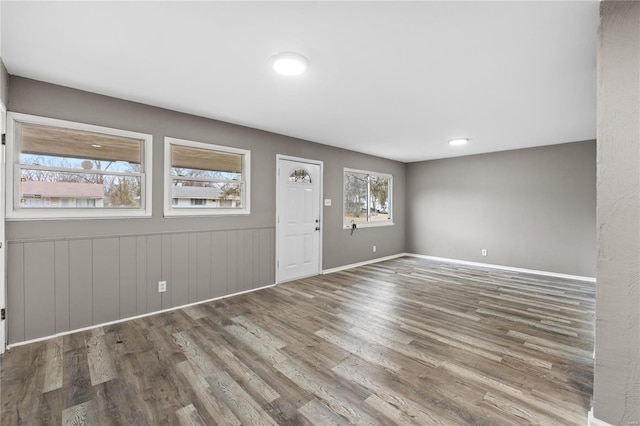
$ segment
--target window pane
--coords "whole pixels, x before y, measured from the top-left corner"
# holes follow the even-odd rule
[[[241,183],[229,182],[215,182],[186,180],[174,179],[172,187],[172,205],[176,208],[184,207],[195,208],[201,207],[212,208],[242,208],[242,204],[243,196],[242,191],[243,187]]]
[[[47,171],[28,169],[22,169],[20,187],[20,207],[29,208],[140,208],[141,178],[137,176],[105,175],[100,174]]]
[[[184,168],[172,167],[170,171],[172,177],[179,177],[202,178],[207,179],[234,180],[238,181],[242,180],[242,173],[237,173],[216,171],[196,169],[188,168]]]
[[[22,123],[20,127],[21,137],[21,146],[20,163],[26,165],[36,164],[43,166],[73,168],[89,170],[93,169],[117,171],[139,171],[142,155],[142,140],[69,129]]]
[[[311,177],[308,172],[304,169],[296,169],[291,172],[291,173],[288,178],[289,182],[305,183],[311,183]]]
[[[391,208],[392,202],[391,198],[392,182],[392,175],[375,174],[371,172],[347,170],[345,168],[344,175],[344,215],[343,222],[347,229],[352,222],[359,223],[365,223],[392,224]]]
[[[365,174],[349,172],[345,172],[344,204],[345,214],[344,220],[346,223],[357,222],[367,222],[367,175]]]
[[[76,169],[80,171],[84,170],[89,171],[93,170],[98,171],[111,171],[133,173],[141,172],[140,164],[130,163],[122,161],[110,161],[85,158],[75,158],[59,156],[51,156],[27,154],[22,153],[20,156],[20,164],[27,166],[40,166],[50,168],[55,168]]]
[[[389,178],[372,175],[369,176],[370,191],[370,196],[371,198],[369,202],[370,212],[370,221],[383,221],[389,219],[389,210],[388,206],[389,198]]]

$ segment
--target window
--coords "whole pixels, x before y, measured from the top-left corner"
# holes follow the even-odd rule
[[[250,151],[205,143],[182,140],[168,137],[165,140],[165,180],[166,184],[165,203],[165,216],[220,215],[228,215],[249,214],[250,186]]]
[[[392,225],[392,175],[344,168],[344,178],[343,223],[345,228],[350,229],[353,223],[360,227],[388,225]]]
[[[302,169],[296,169],[292,171],[289,177],[289,182],[306,183],[311,183],[311,177],[308,172],[304,169],[300,168]]]
[[[145,134],[23,114],[8,113],[7,163],[7,219],[53,219],[151,216],[151,162],[152,136]]]

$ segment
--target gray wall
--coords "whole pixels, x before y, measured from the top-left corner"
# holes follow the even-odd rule
[[[407,193],[412,195],[408,204],[407,230],[407,251],[419,254],[577,275],[595,277],[596,251],[595,206],[596,154],[595,140],[573,143],[414,163],[407,165]],[[481,249],[488,249],[487,257],[481,256]]]
[[[593,407],[595,417],[614,425],[640,425],[640,2],[606,2],[601,4],[601,19],[598,70],[598,213],[597,218],[599,247],[597,269],[596,318],[596,351]]]
[[[1,58],[0,59],[0,99],[6,107],[8,103],[8,80],[9,76],[8,75],[7,70]]]
[[[271,133],[18,77],[10,76],[8,110],[152,134],[154,138],[153,169],[153,218],[50,221],[7,221],[8,259],[8,304],[9,344],[20,341],[178,305],[273,283],[275,259],[275,185],[276,153],[324,161],[324,198],[332,198],[332,207],[324,207],[323,246],[323,270],[405,251],[405,164]],[[163,136],[169,136],[248,149],[252,152],[251,215],[230,217],[163,218]],[[395,226],[360,230],[352,236],[342,228],[342,171],[345,166],[393,174]],[[204,265],[220,258],[229,277],[227,282],[218,283]],[[168,281],[169,291],[160,297],[156,290],[159,279]],[[374,244],[378,247],[377,253],[371,252]]]

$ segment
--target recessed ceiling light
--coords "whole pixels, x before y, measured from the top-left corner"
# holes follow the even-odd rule
[[[462,138],[458,139],[453,139],[448,142],[450,146],[459,146],[467,144],[469,140],[468,138]]]
[[[305,57],[299,54],[292,52],[281,52],[271,57],[270,60],[273,69],[280,74],[288,76],[295,76],[304,73],[309,63]]]
[[[103,146],[99,144],[91,144],[91,147],[97,148],[101,148]]]

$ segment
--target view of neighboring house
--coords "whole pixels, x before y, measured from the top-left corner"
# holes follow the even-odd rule
[[[20,201],[20,207],[104,207],[104,188],[102,184],[70,182],[60,182],[30,181],[29,180],[21,182],[21,191],[22,197]]]
[[[240,197],[236,195],[228,195],[222,198],[223,191],[219,188],[213,187],[181,186],[173,186],[172,206],[177,207],[189,207],[193,206],[214,207],[225,207],[232,208],[241,207]]]

